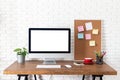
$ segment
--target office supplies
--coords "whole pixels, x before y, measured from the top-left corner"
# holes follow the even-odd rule
[[[92,30],[92,34],[93,34],[97,35],[98,33],[98,29],[94,29]]]
[[[103,64],[103,58],[106,53],[106,51],[101,51],[103,52],[99,51],[94,51],[94,53],[96,56],[96,64]]]
[[[74,59],[77,60],[84,60],[85,56],[87,58],[88,57],[92,57],[90,58],[96,59],[96,55],[93,54],[93,53],[95,49],[99,51],[101,51],[101,20],[75,20],[74,23],[74,41],[75,39],[74,44]],[[84,38],[83,39],[78,39],[78,33],[82,33],[80,32],[78,32],[78,26],[85,26],[86,22],[87,24],[89,21],[90,23],[91,21],[90,26],[92,22],[92,29],[92,30],[87,30],[86,29],[83,31],[82,32],[84,35],[85,38],[85,35],[86,34],[91,34],[91,39],[89,38],[90,40],[89,40],[87,40]],[[98,35],[96,30],[95,33],[97,34],[92,34],[92,31],[93,29],[98,29]],[[92,45],[92,42],[90,47],[89,42],[91,40],[92,40],[96,41],[95,42],[94,44],[94,41]],[[88,27],[89,25],[90,24],[87,25]]]
[[[86,30],[92,30],[93,26],[92,27],[92,22],[87,22],[86,24],[85,22]]]
[[[73,67],[70,65],[65,65],[65,67],[69,68]]]
[[[89,46],[95,46],[96,45],[96,41],[94,40],[90,40],[89,42]]]
[[[78,33],[78,39],[83,39],[84,38],[84,34],[82,33]]]
[[[74,62],[73,64],[77,66],[84,66],[83,62]]]
[[[84,26],[78,26],[78,32],[80,32],[84,31]]]
[[[85,34],[85,38],[86,40],[90,40],[91,38],[91,34]]]
[[[36,68],[61,68],[61,65],[37,65]]]

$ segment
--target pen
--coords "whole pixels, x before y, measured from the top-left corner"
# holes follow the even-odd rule
[[[106,53],[106,51],[103,51],[102,54],[101,58],[102,57],[103,59],[103,57]]]

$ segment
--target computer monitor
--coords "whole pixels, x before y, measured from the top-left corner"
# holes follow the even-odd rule
[[[32,58],[42,58],[40,59],[51,58],[57,59],[60,58],[58,59],[63,58],[68,58],[66,57],[70,56],[71,48],[71,32],[70,28],[29,28],[29,39],[28,37],[29,41],[28,39],[29,43],[28,42],[29,46],[28,45],[29,53],[30,54]]]

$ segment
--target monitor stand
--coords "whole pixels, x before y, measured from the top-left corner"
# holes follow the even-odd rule
[[[46,58],[43,60],[43,64],[56,64],[56,62],[54,58]]]

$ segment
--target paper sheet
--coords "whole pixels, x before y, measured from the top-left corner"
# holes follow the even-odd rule
[[[83,39],[84,38],[84,34],[82,33],[78,33],[78,39]]]
[[[86,30],[92,30],[93,29],[92,22],[87,22],[86,24],[85,22]]]
[[[85,34],[85,38],[86,40],[90,40],[91,38],[91,34]]]
[[[98,29],[93,29],[92,32],[92,34],[96,34],[97,36],[98,32]]]
[[[93,40],[89,41],[89,46],[95,46],[95,42],[96,41]]]
[[[78,26],[78,32],[80,32],[84,31],[84,27],[82,26]]]

